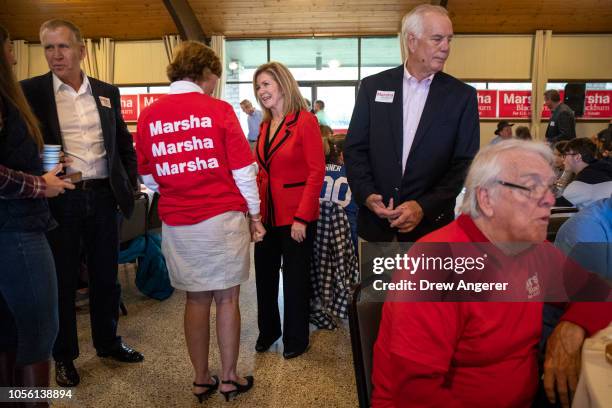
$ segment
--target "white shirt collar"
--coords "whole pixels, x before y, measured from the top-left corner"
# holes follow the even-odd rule
[[[414,79],[417,83],[421,83],[425,81],[424,83],[431,83],[432,80],[435,74],[436,73],[434,73],[420,81],[416,78],[410,74],[410,73],[407,69],[406,64],[404,64],[404,79],[408,81],[412,79]]]
[[[57,94],[62,86],[72,89],[72,88],[61,80],[56,74],[52,73],[53,83],[54,94]],[[81,72],[83,79],[81,86],[77,93],[78,94],[82,93],[87,92],[91,93],[91,88],[90,83],[87,76],[84,72]]]
[[[171,82],[170,87],[169,94],[176,94],[189,93],[196,92],[203,93],[202,88],[194,82],[190,81],[182,80]]]

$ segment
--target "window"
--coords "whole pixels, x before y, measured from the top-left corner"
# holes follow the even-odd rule
[[[146,87],[119,87],[120,95],[135,95],[148,93],[148,88]]]
[[[313,39],[276,39],[270,40],[270,59],[274,61],[280,61],[289,68],[297,81],[312,81],[323,80],[327,81],[340,80],[358,80],[358,38],[315,38]]]
[[[251,82],[255,71],[258,67],[268,61],[267,46],[268,40],[245,40],[231,41],[226,41],[226,65],[224,69],[226,73],[227,82]]]
[[[375,37],[371,38],[361,38],[361,66],[360,79],[397,66],[402,64],[399,37]]]
[[[326,103],[325,110],[333,128],[338,130],[347,129],[355,101],[356,89],[361,78],[401,64],[400,50],[398,37],[313,38],[232,40],[226,41],[226,70],[225,99],[233,106],[245,133],[247,129],[247,117],[240,108],[239,103],[247,98],[257,107],[252,85],[253,74],[258,66],[270,60],[279,61],[288,67],[297,81],[304,97],[311,100],[320,99]]]

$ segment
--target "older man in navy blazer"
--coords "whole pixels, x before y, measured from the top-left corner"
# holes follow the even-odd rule
[[[468,168],[479,147],[479,121],[475,89],[441,71],[450,52],[450,43],[453,36],[452,24],[445,9],[438,6],[420,5],[402,19],[402,43],[409,56],[403,65],[363,79],[349,128],[344,153],[348,179],[351,189],[360,208],[358,223],[358,235],[368,241],[412,241],[450,222],[454,217],[455,198],[461,190]]]

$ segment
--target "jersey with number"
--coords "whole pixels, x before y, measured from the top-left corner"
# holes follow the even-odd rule
[[[356,230],[358,207],[354,200],[347,180],[345,166],[328,163],[326,166],[326,173],[320,197],[320,201],[331,201],[340,205],[345,211],[351,225],[351,230],[354,242],[356,239]]]

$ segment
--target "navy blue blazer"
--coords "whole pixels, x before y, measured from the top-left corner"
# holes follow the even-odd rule
[[[404,67],[400,66],[362,79],[347,135],[344,154],[348,180],[356,201],[360,206],[358,222],[358,235],[369,241],[390,241],[396,236],[399,241],[414,241],[426,234],[443,226],[453,220],[455,200],[463,185],[468,167],[479,148],[480,138],[476,89],[443,72],[439,72],[434,75],[429,92],[403,174],[401,161],[403,140],[403,99],[402,95]],[[405,201],[416,200],[423,209],[425,217],[411,233],[401,234],[389,227],[388,220],[379,218],[364,205],[366,198],[373,193],[382,195],[386,205],[392,197],[396,206]],[[394,91],[393,103],[375,102],[376,94],[380,91]]]
[[[88,77],[100,116],[100,120],[109,168],[109,180],[116,200],[123,214],[127,217],[131,216],[134,206],[134,190],[137,185],[137,166],[136,157],[133,145],[133,139],[121,115],[119,88],[94,78]],[[21,81],[23,91],[34,113],[40,122],[45,144],[63,144],[53,89],[53,81],[52,72]],[[110,99],[111,108],[101,105],[100,96]],[[53,211],[53,198],[49,202]]]

